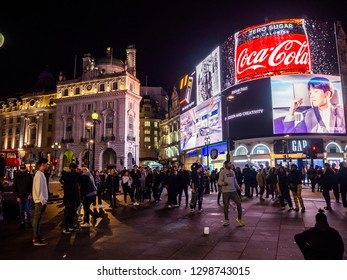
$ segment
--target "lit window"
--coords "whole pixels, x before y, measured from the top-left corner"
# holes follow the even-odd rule
[[[151,141],[150,137],[144,137],[144,142],[148,142],[146,143],[150,142],[151,142]]]
[[[154,127],[158,128],[156,127],[158,127],[158,122],[154,122]]]
[[[144,124],[145,127],[150,127],[150,121],[145,121]]]
[[[150,130],[146,130],[145,129],[144,134],[150,134]]]

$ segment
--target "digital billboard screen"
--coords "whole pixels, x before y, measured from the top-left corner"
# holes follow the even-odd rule
[[[196,95],[194,91],[195,86],[196,82],[194,77],[195,77],[194,73],[193,73],[189,75],[188,74],[183,77],[180,81],[179,92],[179,96],[180,112],[181,114],[196,106]]]
[[[341,80],[340,76],[318,75],[286,75],[282,76],[271,77],[272,102],[273,106],[273,134],[345,134],[346,130]]]
[[[219,95],[211,98],[190,110],[180,115],[180,131],[181,141],[180,139],[181,150],[193,149],[194,148],[206,145],[205,142],[208,137],[209,144],[211,144],[219,142],[223,140],[222,129],[222,115],[221,96]]]
[[[229,133],[229,138],[233,140],[266,136],[272,135],[272,115],[271,92],[271,85],[270,78],[263,78],[236,85],[228,89],[223,92],[225,103],[225,120],[228,127],[224,130],[228,136]]]
[[[228,38],[223,44],[221,48],[222,67],[221,72],[222,86],[222,90],[226,89],[232,85],[254,79],[270,76],[293,74],[306,74],[339,75],[337,51],[334,24],[320,21],[301,19],[286,19],[269,22],[264,24],[249,27],[236,33]]]
[[[215,96],[221,92],[220,66],[220,49],[218,46],[213,52],[204,59],[201,63],[196,66],[196,77],[197,81],[196,96],[196,104],[198,105],[212,97]]]

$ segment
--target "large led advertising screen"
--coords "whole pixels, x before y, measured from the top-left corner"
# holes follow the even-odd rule
[[[206,145],[205,142],[208,137],[209,144],[217,143],[223,140],[222,129],[222,115],[221,96],[220,95],[211,98],[190,110],[180,115],[180,131],[181,141],[180,139],[181,150],[193,149],[194,148]]]
[[[319,134],[345,134],[346,130],[342,90],[340,76],[318,75],[287,75],[272,77],[271,81],[273,112],[273,134],[294,134],[298,133]]]
[[[272,114],[271,91],[271,83],[270,78],[264,78],[239,84],[232,87],[223,92],[225,103],[226,101],[225,120],[228,126],[225,130],[226,135],[229,135],[231,140],[267,136],[272,135]]]
[[[221,72],[222,86],[222,90],[226,89],[232,85],[250,80],[264,77],[291,74],[306,74],[339,75],[337,52],[334,24],[330,23],[303,19],[286,19],[282,20],[272,21],[267,23],[246,28],[229,37],[223,44],[221,50],[222,63],[223,65]]]
[[[196,66],[196,76],[197,82],[196,101],[198,105],[221,92],[220,66],[220,49],[218,46],[214,51],[203,60],[200,64]]]

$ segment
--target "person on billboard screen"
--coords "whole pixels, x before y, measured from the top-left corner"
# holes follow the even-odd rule
[[[330,103],[335,93],[332,83],[327,78],[321,77],[314,77],[308,81],[308,88],[311,105],[310,108],[303,112],[303,120],[299,122],[295,125],[295,113],[299,107],[303,104],[303,98],[295,99],[292,106],[290,107],[288,115],[283,120],[284,133],[323,133],[342,134],[346,133],[346,128],[345,124],[344,111],[340,105]]]

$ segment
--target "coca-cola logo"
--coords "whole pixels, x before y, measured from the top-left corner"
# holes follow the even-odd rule
[[[236,51],[236,78],[239,80],[243,79],[250,75],[254,76],[273,72],[294,70],[300,73],[309,71],[311,67],[311,63],[309,45],[306,36],[301,34],[286,34],[288,35],[276,36],[271,36],[250,41],[239,46]]]

